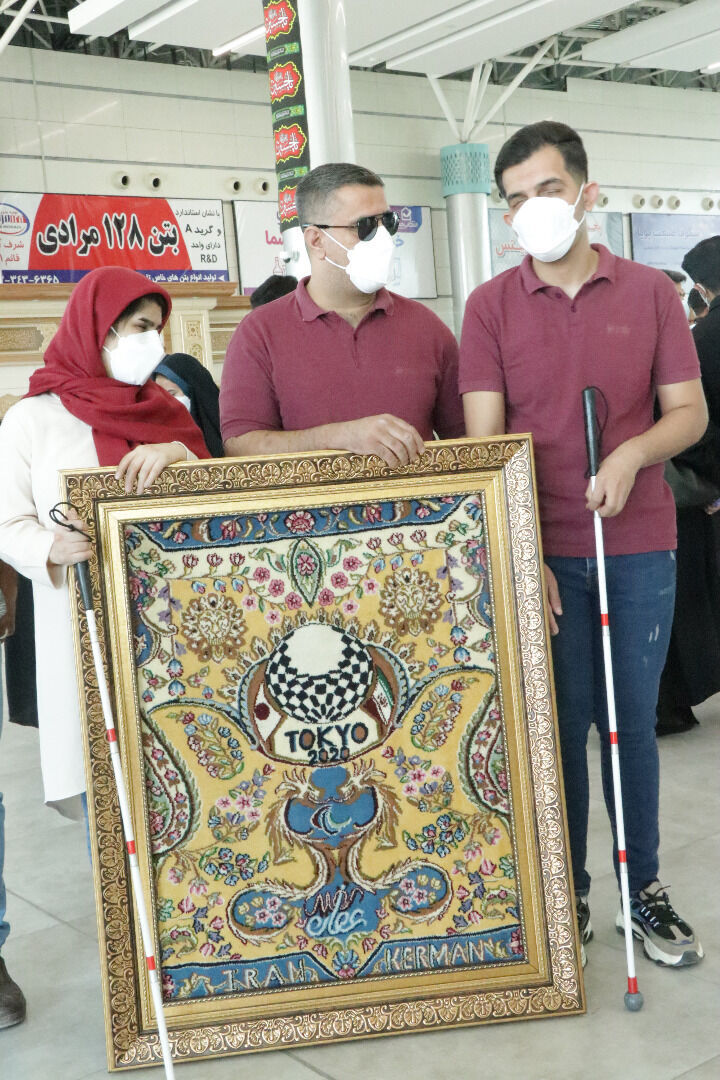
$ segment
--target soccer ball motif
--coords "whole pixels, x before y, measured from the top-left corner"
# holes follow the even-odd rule
[[[278,645],[269,658],[265,673],[266,687],[279,709],[301,722],[319,724],[335,722],[349,715],[363,703],[369,693],[373,677],[373,662],[367,650],[358,639],[337,628],[318,624],[309,624],[293,631]]]

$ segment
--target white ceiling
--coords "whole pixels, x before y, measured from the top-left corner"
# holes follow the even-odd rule
[[[583,59],[594,60],[643,68],[665,68],[680,71],[696,71],[720,60],[720,0],[695,0],[681,8],[663,13],[654,18],[593,42],[582,49]]]
[[[635,5],[609,0],[374,0],[345,0],[350,60],[355,66],[372,67],[383,62],[390,70],[446,75],[464,71],[483,61],[503,57]],[[83,0],[69,10],[70,31],[75,34],[105,37],[127,28],[131,41],[213,50],[262,25],[262,0]],[[675,9],[669,2],[646,0],[644,7],[652,17],[618,32],[600,35],[582,50],[583,63],[696,71],[720,60],[720,0],[694,0]],[[262,42],[247,46],[245,51],[260,56],[265,47]]]

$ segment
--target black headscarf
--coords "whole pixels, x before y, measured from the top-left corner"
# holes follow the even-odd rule
[[[175,383],[189,399],[191,403],[191,415],[202,431],[206,444],[212,457],[223,457],[224,453],[220,427],[219,406],[219,390],[210,372],[193,356],[183,353],[167,354],[160,365],[155,369],[154,376],[161,375]]]

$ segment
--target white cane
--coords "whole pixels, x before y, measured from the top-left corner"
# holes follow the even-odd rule
[[[644,999],[638,988],[635,966],[627,866],[627,856],[624,823],[617,723],[612,663],[610,628],[607,594],[602,519],[597,511],[594,511],[594,525],[600,608],[600,616],[604,663],[616,826],[620,880],[627,964],[627,990],[624,996],[625,1007],[630,1011],[638,1011],[642,1008]],[[583,390],[583,406],[591,488],[594,491],[599,462],[598,433],[594,386]]]
[[[95,669],[121,814],[124,838],[129,860],[132,889],[140,923],[144,954],[149,977],[152,1000],[156,1017],[166,1079],[174,1080],[174,1068],[163,1008],[160,982],[153,941],[144,898],[134,835],[125,782],[122,769],[111,703],[104,671],[92,601],[92,593],[88,561],[75,564],[75,572],[87,621]],[[55,523],[76,532],[80,532],[56,506],[49,515]]]

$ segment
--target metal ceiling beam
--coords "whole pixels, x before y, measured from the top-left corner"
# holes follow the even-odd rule
[[[3,53],[22,26],[28,14],[38,0],[25,0],[25,2],[19,11],[15,13],[13,19],[0,38],[0,55]]]

